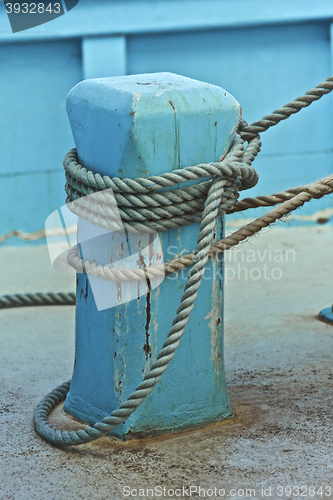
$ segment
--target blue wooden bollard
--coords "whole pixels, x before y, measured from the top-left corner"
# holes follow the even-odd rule
[[[169,73],[159,73],[82,81],[68,95],[67,107],[80,163],[89,170],[102,175],[133,178],[159,174],[199,163],[215,161],[228,150],[240,119],[240,106],[232,96],[219,87]],[[151,292],[102,310],[97,309],[92,289],[97,284],[84,273],[77,275],[76,342],[76,357],[71,387],[63,408],[67,413],[83,421],[92,424],[109,414],[125,400],[142,379],[165,340],[185,285],[188,269],[175,275],[168,276]],[[112,432],[114,436],[124,439],[183,430],[223,420],[231,415],[223,365],[223,272],[221,259],[215,258],[208,263],[191,318],[174,358],[153,392],[126,422]],[[188,253],[194,249],[199,231],[199,222],[192,225],[166,231],[159,234],[165,262],[184,250]],[[104,248],[93,248],[90,258],[120,252],[114,241],[114,249],[108,242]],[[216,228],[216,240],[223,236],[223,219]],[[84,232],[85,223],[81,221],[78,228]],[[105,293],[113,293],[109,287]]]

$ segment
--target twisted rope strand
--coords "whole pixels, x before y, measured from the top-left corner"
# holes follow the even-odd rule
[[[303,108],[307,107],[315,101],[319,100],[324,95],[330,93],[333,89],[333,75],[301,96],[298,97],[291,102],[286,104],[282,107],[272,112],[271,114],[267,115],[260,120],[255,122],[250,125],[246,125],[242,130],[242,138],[245,140],[249,140],[256,136],[260,133],[277,124],[282,120],[285,120],[293,114],[297,113]]]
[[[250,167],[247,171],[245,167],[251,164],[250,158],[255,157],[260,150],[261,144],[257,135],[250,140],[247,148],[246,161],[242,166],[241,161],[244,154],[244,141],[240,135],[235,134],[235,138],[228,154],[225,155],[222,161],[208,164],[201,164],[176,170],[157,176],[152,176],[145,178],[130,179],[128,178],[123,179],[95,174],[79,164],[76,149],[70,150],[64,157],[63,165],[67,174],[67,183],[77,191],[81,191],[84,196],[100,190],[112,189],[117,203],[119,203],[118,194],[120,191],[123,197],[129,194],[139,195],[142,193],[149,196],[151,191],[159,191],[166,187],[171,187],[180,183],[185,183],[191,180],[199,180],[205,177],[210,178],[217,175],[227,177],[240,177],[242,174],[242,184],[241,189],[248,189],[256,184],[258,180],[258,176],[255,170]],[[169,193],[165,190],[164,194]]]
[[[154,233],[158,232],[162,232],[173,228],[177,228],[197,222],[201,222],[204,204],[200,204],[200,209],[190,206],[182,209],[183,203],[176,206],[169,206],[165,209],[155,208],[151,210],[133,210],[131,214],[125,213],[120,208],[119,213],[114,211],[112,207],[107,204],[101,204],[96,197],[100,192],[80,199],[69,204],[68,207],[73,213],[89,221],[95,225],[113,231],[125,231],[140,234],[150,232]],[[238,196],[238,181],[234,179],[224,179],[223,182],[228,189],[224,194],[223,200],[220,205],[219,210],[224,212],[229,209],[237,202]]]

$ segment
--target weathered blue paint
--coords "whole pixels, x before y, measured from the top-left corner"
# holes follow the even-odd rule
[[[16,34],[12,34],[3,1],[0,5],[0,170],[1,183],[0,212],[8,214],[0,223],[0,234],[16,229],[35,231],[43,227],[45,219],[64,202],[64,191],[51,181],[47,196],[41,195],[38,211],[35,207],[35,200],[55,171],[61,176],[63,155],[73,145],[64,105],[65,96],[73,86],[83,79],[124,74],[169,71],[224,87],[241,103],[244,118],[252,122],[282,105],[332,74],[333,63],[332,1],[308,2],[301,0],[273,2],[258,0],[208,0],[204,2],[196,0],[137,0],[133,2],[97,0],[80,0],[79,4],[67,14],[47,24]],[[322,100],[263,134],[263,150],[254,163],[261,180],[247,195],[267,194],[305,183],[330,174],[333,156],[332,96],[326,96]],[[332,206],[332,197],[328,196],[321,200],[313,200],[298,212],[304,215]],[[263,212],[251,210],[228,218],[253,217]],[[4,245],[21,244],[20,240],[11,238]],[[28,183],[32,191],[25,189]],[[301,220],[292,224],[304,224]]]
[[[27,43],[23,45],[0,45],[0,211],[5,214],[0,223],[0,235],[15,229],[31,232],[44,228],[47,212],[51,213],[64,204],[64,171],[62,167],[63,152],[73,147],[71,131],[66,114],[65,100],[69,90],[81,79],[80,44],[77,40],[53,42],[49,44]],[[12,238],[4,244],[13,245],[21,241]],[[44,245],[46,240],[41,240]]]
[[[131,177],[154,175],[202,162],[217,161],[220,155],[227,151],[240,118],[240,107],[236,100],[221,88],[167,73],[85,81],[79,84],[69,94],[67,107],[80,161],[86,167],[93,171],[112,176]],[[97,312],[87,274],[79,274],[77,278],[76,361],[71,387],[64,406],[67,412],[91,424],[112,412],[136,387],[164,342],[185,285],[188,269],[177,276],[167,276],[161,285],[150,293],[113,308]],[[231,412],[225,381],[223,358],[223,280],[221,260],[213,259],[207,267],[195,306],[180,345],[168,369],[154,391],[132,416],[112,434],[124,440],[128,437],[175,431],[222,420],[230,416]],[[160,234],[165,261],[184,249],[188,251],[194,249],[199,231],[199,223]],[[222,220],[214,231],[217,238],[223,235]],[[122,254],[119,249],[112,248],[113,256]],[[126,293],[123,283],[120,293]]]
[[[328,322],[333,324],[333,305],[332,307],[326,308],[320,311],[319,316],[323,321]]]

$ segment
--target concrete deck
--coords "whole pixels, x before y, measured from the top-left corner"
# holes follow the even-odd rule
[[[327,486],[333,487],[333,389],[333,326],[319,321],[316,317],[319,310],[332,304],[332,267],[333,227],[328,225],[311,227],[272,229],[244,244],[235,261],[227,263],[227,280],[225,292],[225,358],[228,387],[235,418],[202,430],[167,437],[121,443],[108,438],[67,450],[52,447],[35,434],[31,421],[34,408],[44,394],[71,376],[74,357],[74,307],[21,308],[1,311],[0,423],[1,500],[123,499],[126,486],[138,490],[138,495],[127,498],[156,498],[160,491],[162,498],[175,498],[179,491],[168,496],[168,489],[185,488],[180,498],[188,498],[190,486],[198,487],[197,493],[192,489],[192,498],[204,498],[203,491],[199,494],[199,488],[215,488],[225,490],[225,498],[247,498],[251,496],[267,498],[271,486],[271,498],[294,498],[288,491],[277,487],[303,486],[303,498],[329,498]],[[45,245],[21,248],[4,247],[0,251],[2,270],[0,294],[23,292],[74,291],[74,277],[59,274],[52,270]],[[56,411],[52,419],[74,429],[79,425]],[[153,492],[140,491],[156,486],[167,488]],[[316,493],[311,495],[308,486],[316,486]]]

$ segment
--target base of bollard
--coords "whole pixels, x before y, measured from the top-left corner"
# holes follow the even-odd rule
[[[330,324],[333,324],[333,305],[332,307],[326,308],[320,311],[319,315],[319,319]]]
[[[117,444],[132,442],[144,443],[145,441],[154,440],[167,440],[186,433],[187,434],[202,430],[206,430],[224,425],[236,424],[239,419],[239,415],[230,411],[229,415],[224,415],[219,419],[195,425],[179,428],[173,428],[166,430],[154,430],[142,432],[130,432],[125,436],[116,436],[112,433],[107,434],[105,437],[110,438],[110,446],[114,443],[119,443]],[[50,416],[50,423],[55,426],[69,432],[84,429],[87,424],[88,423],[66,412],[62,404],[54,409]],[[105,442],[101,445],[105,448]]]
[[[168,417],[169,426],[161,421],[159,426],[156,419],[146,418],[142,418],[138,421],[130,417],[128,421],[124,422],[113,431],[109,433],[109,436],[123,442],[134,439],[145,439],[157,436],[166,436],[195,430],[213,425],[231,419],[234,415],[229,404],[224,407],[216,408],[215,414],[210,413],[205,416],[198,410],[197,414],[193,415],[193,410],[186,417],[182,412],[174,418],[174,425],[172,425],[172,418]],[[107,416],[102,411],[92,407],[80,398],[75,398],[76,402],[70,399],[66,401],[61,411],[66,416],[77,422],[88,425],[93,425]]]
[[[225,414],[219,418],[212,420],[211,419],[204,422],[198,423],[195,425],[191,424],[180,427],[176,427],[165,429],[153,429],[145,431],[139,431],[135,432],[129,431],[125,437],[120,436],[116,436],[112,433],[109,434],[111,437],[123,442],[133,440],[143,440],[153,438],[162,438],[160,439],[171,437],[179,434],[193,432],[199,430],[206,429],[218,424],[221,424],[234,418],[235,414],[231,411],[227,414]]]
[[[208,427],[215,424],[221,423],[234,417],[233,411],[232,413],[231,409],[228,413],[220,415],[213,419],[206,419],[200,422],[201,421],[196,422],[195,424],[191,422],[185,423],[181,425],[167,428],[163,428],[159,429],[155,428],[150,429],[148,428],[143,431],[138,431],[130,429],[124,434],[116,434],[115,432],[111,432],[110,435],[111,436],[122,441],[125,441],[137,439],[145,439],[164,436],[165,437],[185,432],[189,432]]]

